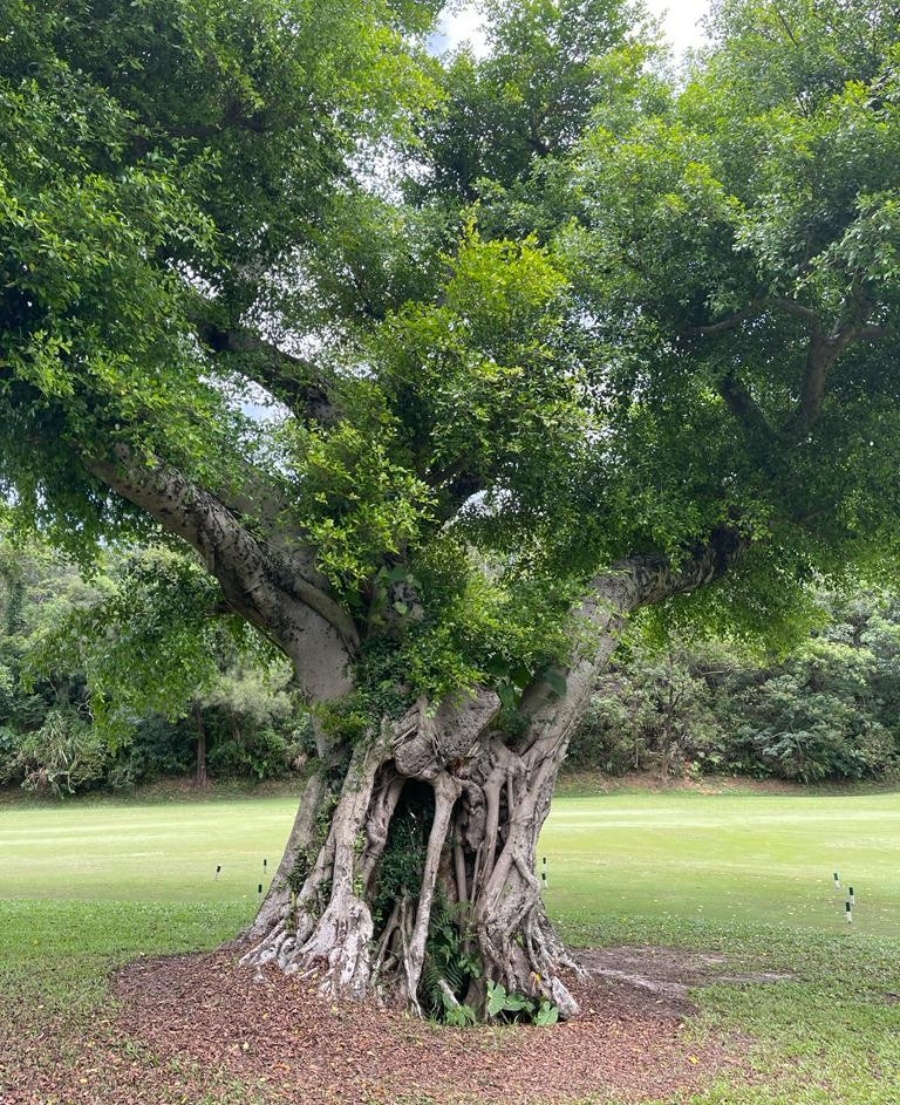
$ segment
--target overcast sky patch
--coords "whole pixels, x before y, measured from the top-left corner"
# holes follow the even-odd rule
[[[664,30],[677,56],[683,54],[687,48],[701,46],[704,36],[698,21],[709,12],[710,0],[647,0],[648,8],[655,14],[663,17]],[[468,42],[477,56],[482,56],[485,51],[485,39],[481,29],[481,18],[473,5],[465,5],[451,13],[445,13],[441,19],[439,32],[433,37],[432,46],[435,53],[442,53]]]

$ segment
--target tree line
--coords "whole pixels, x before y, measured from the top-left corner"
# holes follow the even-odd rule
[[[741,642],[677,637],[661,642],[656,632],[631,633],[609,668],[598,679],[588,711],[571,744],[567,765],[574,770],[599,770],[614,775],[636,772],[696,778],[712,774],[740,775],[814,783],[830,780],[895,780],[900,764],[900,604],[895,594],[859,587],[848,598],[823,589],[816,594],[821,623],[786,655],[765,656]]]
[[[93,789],[125,790],[158,780],[184,777],[203,787],[210,778],[262,781],[302,770],[311,749],[311,721],[297,702],[290,666],[258,642],[235,639],[219,625],[172,629],[161,601],[178,602],[176,583],[189,566],[171,552],[144,550],[120,553],[107,549],[86,579],[77,567],[45,546],[15,547],[0,540],[0,786],[62,796]],[[154,640],[154,628],[166,622],[166,630]]]

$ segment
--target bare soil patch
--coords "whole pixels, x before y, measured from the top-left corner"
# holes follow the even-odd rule
[[[33,1105],[50,1102],[101,1105],[182,1101],[301,1102],[305,1105],[385,1105],[476,1102],[492,1105],[617,1099],[637,1102],[697,1091],[718,1075],[729,1074],[742,1081],[742,1041],[693,1040],[684,1020],[692,1011],[687,988],[722,976],[722,959],[662,949],[624,948],[581,953],[589,976],[571,983],[584,1011],[578,1020],[550,1028],[510,1026],[445,1029],[372,1004],[335,1003],[320,998],[313,984],[273,972],[238,969],[233,949],[202,955],[139,960],[124,969],[112,980],[117,1006],[81,1040],[19,1040],[28,1051],[4,1072],[0,1097],[7,1105]]]
[[[578,954],[582,965],[594,976],[623,983],[654,998],[673,1013],[691,1014],[696,1008],[688,998],[690,989],[716,983],[734,983],[747,984],[789,981],[795,976],[785,973],[735,970],[732,960],[724,954],[699,952],[673,948],[624,947],[584,950]]]

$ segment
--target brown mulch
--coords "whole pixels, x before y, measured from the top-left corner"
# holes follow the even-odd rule
[[[294,1103],[305,1105],[385,1105],[478,1102],[493,1105],[546,1102],[659,1100],[701,1089],[720,1074],[742,1078],[739,1042],[694,1041],[683,1019],[692,1010],[680,978],[690,965],[666,959],[674,989],[631,973],[627,956],[616,961],[607,953],[588,953],[589,978],[570,984],[583,1010],[579,1019],[549,1028],[516,1026],[444,1029],[373,1004],[334,1003],[320,997],[310,982],[238,968],[233,949],[209,954],[137,960],[112,980],[117,1004],[78,1040],[43,1038],[14,1040],[15,1060],[5,1064],[0,1051],[0,1100],[5,1105],[168,1105],[175,1102]],[[704,964],[698,965],[692,984],[703,980]]]

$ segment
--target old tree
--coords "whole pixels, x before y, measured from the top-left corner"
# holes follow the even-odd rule
[[[667,79],[632,5],[621,0],[487,0],[490,53],[434,59],[425,47],[438,4],[408,0],[62,0],[52,5],[3,0],[0,25],[1,461],[9,528],[37,527],[73,551],[113,538],[186,542],[217,587],[218,607],[254,626],[290,658],[316,724],[316,754],[283,862],[246,941],[246,960],[311,973],[331,992],[381,992],[452,1017],[483,1008],[488,980],[570,1016],[577,1010],[560,973],[569,962],[542,905],[534,851],[571,730],[628,614],[656,603],[673,619],[690,609],[734,630],[777,628],[797,607],[804,579],[852,564],[888,568],[896,552],[900,437],[896,366],[900,301],[900,11],[885,0],[724,0],[715,10],[710,51],[680,83]],[[173,593],[162,653],[172,658],[198,602]]]

